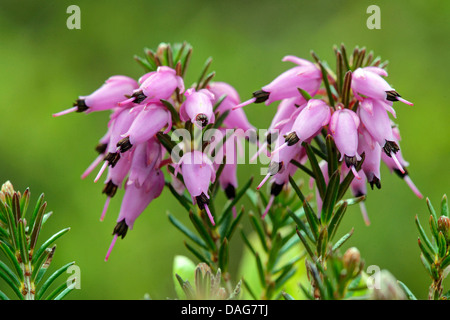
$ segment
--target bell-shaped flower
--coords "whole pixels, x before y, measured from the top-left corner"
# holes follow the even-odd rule
[[[306,100],[301,96],[292,98],[283,99],[280,103],[268,129],[265,135],[265,140],[259,147],[257,151],[254,155],[250,160],[250,162],[254,162],[259,155],[264,151],[267,151],[267,146],[269,145],[278,138],[279,129],[282,127],[300,112],[306,105]]]
[[[127,131],[122,134],[122,139],[115,144],[120,150],[123,153],[130,149],[134,146],[145,142],[154,137],[162,129],[167,126],[166,132],[170,131],[172,124],[172,120],[171,113],[160,103],[150,103],[143,108],[136,117]]]
[[[156,138],[152,138],[147,141],[137,145],[133,152],[133,156],[129,173],[127,184],[135,184],[139,187],[143,185],[145,181],[151,170],[158,167],[161,162],[161,158],[162,154],[161,150],[161,146],[159,142]]]
[[[205,209],[212,224],[215,225],[213,217],[208,207],[209,199],[208,191],[210,183],[215,181],[215,171],[212,163],[206,155],[200,151],[195,150],[184,154],[176,165],[175,170],[175,176],[181,171],[185,185],[192,198],[193,203],[198,205],[200,209]]]
[[[138,84],[135,79],[125,76],[119,75],[110,77],[101,87],[89,95],[87,96],[80,96],[74,104],[74,107],[52,115],[55,117],[67,114],[73,112],[83,112],[88,113],[96,111],[102,111],[117,108],[119,102],[124,100],[127,95],[131,95],[136,88],[138,88]]]
[[[332,114],[329,124],[329,129],[333,138],[337,148],[341,154],[340,162],[344,159],[348,167],[351,168],[356,178],[361,179],[356,171],[355,167],[361,159],[360,155],[358,153],[358,129],[360,122],[359,118],[356,113],[349,109],[338,109]]]
[[[399,150],[399,146],[396,142],[392,132],[391,121],[386,111],[382,105],[384,103],[377,100],[368,98],[361,101],[361,106],[358,110],[358,114],[362,123],[362,124],[372,137],[382,148],[385,153],[394,160],[398,168],[401,172],[405,172],[403,168],[396,156],[396,154]],[[368,112],[364,104],[371,104],[372,113]]]
[[[331,115],[330,107],[322,100],[314,99],[310,99],[304,108],[300,112],[293,123],[291,132],[286,135],[285,143],[281,145],[272,152],[272,156],[286,147],[290,147],[299,142],[308,142],[313,138],[329,123]]]
[[[352,74],[351,88],[356,98],[361,101],[365,98],[370,98],[382,101],[400,101],[409,105],[413,105],[412,103],[402,98],[387,82],[382,76],[387,76],[387,72],[383,69],[378,67],[357,68]]]
[[[374,185],[379,189],[381,188],[381,181],[380,164],[381,160],[382,152],[381,146],[376,142],[365,128],[361,127],[360,129],[358,147],[358,151],[360,154],[364,153],[365,157],[362,165],[362,169],[372,189],[373,189]]]
[[[214,94],[214,98],[212,102],[214,106],[225,94],[226,96],[217,108],[217,111],[222,114],[228,111],[229,112],[223,122],[224,126],[231,129],[242,129],[244,132],[250,130],[255,130],[255,128],[248,120],[244,111],[240,109],[232,110],[234,106],[240,103],[240,98],[238,93],[232,86],[227,83],[223,82],[214,82],[209,84],[207,88],[210,92]]]
[[[120,154],[118,149],[117,144],[122,138],[122,134],[128,130],[143,106],[137,106],[130,109],[121,109],[113,114],[110,123],[111,129],[109,136],[109,141],[106,148],[105,152],[104,163],[102,167],[94,180],[94,183],[98,181],[108,165],[113,167],[117,164],[120,159]]]
[[[190,121],[201,129],[210,123],[214,123],[215,119],[213,108],[213,101],[215,97],[208,89],[202,89],[196,92],[194,88],[189,88],[185,93],[186,99],[181,106],[179,111],[180,115],[180,119],[183,121]]]
[[[153,169],[141,187],[136,184],[126,184],[125,191],[116,225],[113,232],[114,237],[104,260],[107,261],[118,237],[124,238],[128,230],[128,229],[132,230],[136,219],[140,216],[150,203],[161,194],[165,183],[163,174],[160,169]]]
[[[253,98],[235,106],[234,109],[240,108],[252,103],[259,103],[263,102],[267,105],[271,104],[272,102],[297,96],[300,94],[298,89],[302,89],[309,93],[312,97],[316,94],[320,87],[322,79],[321,71],[314,63],[294,56],[285,56],[281,61],[289,61],[299,65],[284,72],[267,85],[260,90],[253,93]]]
[[[293,158],[294,159],[303,149],[300,144],[296,144],[286,148],[280,147],[286,144],[285,140],[285,136],[290,132],[291,132],[296,119],[294,118],[290,121],[283,125],[276,140],[275,147],[278,152],[272,154],[270,164],[269,162],[268,173],[257,187],[258,191],[265,183],[270,177],[282,172],[287,166]]]
[[[130,98],[121,101],[118,105],[126,105],[132,103],[138,104],[159,101],[162,99],[167,100],[171,97],[177,88],[179,89],[181,94],[184,90],[184,83],[182,77],[178,76],[175,70],[166,66],[159,66],[156,72],[152,72],[145,75],[139,80],[143,82],[138,89],[134,90]]]

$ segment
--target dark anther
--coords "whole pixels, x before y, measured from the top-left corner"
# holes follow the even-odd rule
[[[208,124],[208,119],[206,115],[204,114],[198,114],[195,119],[195,120],[198,124],[199,122],[201,126],[204,127]]]
[[[396,142],[392,141],[385,140],[387,141],[383,147],[384,152],[390,157],[391,157],[391,153],[396,153],[400,150],[399,147]]]
[[[204,209],[204,205],[209,203],[209,200],[207,196],[202,192],[202,194],[196,197],[196,201],[199,208],[203,210]]]
[[[392,102],[398,101],[397,97],[402,97],[394,90],[390,91],[386,91],[387,97],[385,98],[389,101],[394,101]]]
[[[228,199],[234,199],[236,195],[236,191],[234,186],[230,184],[228,184],[224,191],[225,191],[225,193]]]
[[[103,154],[106,150],[107,148],[107,144],[105,143],[99,143],[95,148],[95,149],[99,154]]]
[[[115,195],[118,188],[117,184],[116,186],[111,180],[107,182],[104,187],[102,193],[104,193],[110,197],[113,197]]]
[[[372,181],[369,181],[372,191],[374,189],[374,185],[378,188],[376,189],[381,189],[381,184],[379,179],[375,176],[373,176]]]
[[[284,185],[285,184],[281,184],[273,183],[271,187],[271,190],[270,194],[274,196],[278,196],[282,190]]]
[[[266,101],[269,97],[270,93],[262,90],[258,90],[258,91],[253,92],[253,97],[256,98],[255,102],[253,103],[261,103]]]
[[[275,132],[269,133],[268,134],[266,138],[267,144],[270,145],[271,145],[273,141],[274,141],[278,138],[279,132],[277,131],[273,131]]]
[[[296,134],[295,132],[292,132],[287,135],[284,136],[285,140],[286,143],[287,141],[288,146],[291,146],[295,144],[300,140]]]
[[[399,170],[397,169],[392,170],[400,177],[403,179],[403,178],[409,174],[407,170],[405,169],[404,168],[404,173],[403,173]]]
[[[117,143],[117,147],[120,147],[120,152],[123,153],[127,151],[132,148],[133,145],[130,142],[129,137],[126,137],[122,139]]]
[[[147,97],[148,96],[144,95],[142,91],[138,91],[134,93],[133,93],[132,97],[136,98],[132,101],[137,104],[138,104],[145,100]]]
[[[122,238],[122,239],[125,237],[128,230],[128,227],[125,221],[125,219],[124,219],[117,223],[113,231],[113,235],[116,234]]]
[[[113,168],[116,165],[120,158],[120,154],[118,153],[112,153],[110,152],[105,156],[104,161],[108,161],[109,165]]]
[[[77,111],[75,112],[82,112],[86,111],[89,107],[85,104],[85,100],[83,99],[77,99],[75,103],[72,105],[77,107]]]
[[[365,196],[365,194],[361,192],[355,192],[357,193],[353,196],[358,197]]]
[[[344,159],[347,166],[349,169],[352,166],[356,167],[357,163],[357,159],[356,156],[348,157],[350,156],[344,155]]]
[[[283,167],[283,162],[284,161],[280,162],[271,161],[268,168],[268,173],[272,176],[279,172],[280,172]]]

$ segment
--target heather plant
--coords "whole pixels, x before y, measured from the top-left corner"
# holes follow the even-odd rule
[[[40,241],[41,231],[47,221],[51,216],[53,212],[47,212],[47,204],[44,200],[44,193],[39,197],[31,214],[27,214],[31,194],[28,188],[23,193],[16,191],[11,183],[7,181],[2,185],[0,193],[0,248],[5,260],[0,260],[0,278],[7,284],[12,296],[0,290],[0,300],[18,299],[23,300],[61,300],[77,286],[77,279],[73,277],[63,281],[55,288],[54,286],[64,274],[76,262],[71,262],[58,269],[47,278],[45,273],[50,269],[56,248],[55,241],[70,230],[70,228],[63,229],[44,241]]]
[[[414,105],[399,94],[387,81],[386,62],[358,47],[349,55],[344,45],[334,48],[336,61],[334,70],[312,51],[313,62],[292,55],[284,56],[283,61],[296,64],[256,92],[244,102],[231,84],[215,80],[215,72],[209,72],[212,59],[207,59],[196,82],[187,87],[185,77],[193,49],[188,43],[174,45],[161,43],[156,50],[145,49],[144,57],[134,57],[146,71],[138,80],[123,75],[110,77],[100,88],[87,96],[80,96],[71,108],[53,115],[57,117],[74,112],[88,113],[102,111],[111,113],[108,125],[96,148],[99,155],[82,175],[83,179],[102,164],[93,182],[98,182],[106,170],[107,174],[102,192],[107,196],[100,220],[104,218],[111,200],[120,188],[125,190],[113,234],[113,240],[104,260],[108,260],[116,240],[124,237],[151,202],[167,188],[189,217],[191,226],[186,225],[177,217],[180,213],[168,213],[169,222],[186,237],[185,247],[199,261],[194,272],[190,259],[176,259],[174,265],[177,282],[188,299],[235,299],[240,297],[256,299],[294,299],[296,295],[289,292],[294,287],[300,288],[301,298],[320,299],[399,299],[413,296],[409,289],[386,270],[381,270],[378,285],[369,285],[360,252],[355,245],[341,253],[342,247],[352,237],[353,229],[338,238],[340,224],[349,206],[359,205],[366,225],[371,224],[364,204],[368,197],[368,187],[381,189],[380,165],[384,165],[403,179],[418,198],[423,196],[411,180],[400,146],[400,137],[395,108]],[[433,217],[437,244],[424,240],[431,253],[424,251],[423,256],[433,280],[429,297],[442,298],[442,281],[448,272],[446,268],[448,257],[448,219]],[[247,177],[245,184],[239,185],[236,173],[241,159],[240,152],[245,146],[254,147],[255,153],[249,162],[269,158],[268,166],[259,185],[252,187],[253,177]],[[247,119],[243,109],[261,103],[267,108],[278,102],[275,114],[267,130],[258,131]],[[240,274],[230,274],[230,262],[239,263],[230,253],[230,244],[238,229],[245,248]],[[195,287],[176,271],[190,269],[195,275]],[[216,200],[220,191],[228,200],[220,208]],[[246,207],[242,206],[244,198],[250,204]],[[270,184],[270,191],[265,192],[266,183]],[[244,226],[244,215],[248,218],[248,224]]]

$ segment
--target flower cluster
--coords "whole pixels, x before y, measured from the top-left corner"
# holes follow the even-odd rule
[[[107,175],[103,190],[107,197],[105,205],[100,219],[103,220],[110,201],[121,187],[125,189],[120,210],[113,233],[114,237],[106,257],[107,260],[118,237],[124,238],[128,229],[132,229],[135,221],[150,203],[162,193],[165,184],[170,184],[179,194],[183,194],[186,188],[189,193],[193,204],[197,204],[199,209],[207,213],[212,225],[216,224],[208,205],[210,197],[209,186],[215,181],[218,164],[213,162],[204,150],[204,145],[196,146],[188,141],[182,141],[182,157],[174,157],[165,142],[171,142],[171,138],[166,134],[181,128],[200,131],[213,126],[217,129],[241,129],[245,131],[254,128],[248,121],[243,110],[230,110],[241,101],[232,85],[222,82],[212,82],[210,77],[203,79],[186,90],[183,76],[192,51],[183,44],[176,53],[169,45],[163,44],[158,47],[157,53],[147,52],[150,61],[154,64],[150,71],[141,76],[137,81],[127,76],[112,76],[98,89],[89,95],[79,97],[70,109],[54,114],[55,117],[73,112],[82,112],[86,113],[109,110],[111,112],[106,134],[100,139],[96,149],[99,155],[83,174],[81,178],[86,178],[96,167],[103,163],[94,181],[98,181],[107,169]],[[230,200],[234,197],[237,185],[236,162],[226,162],[222,169],[226,174],[219,176],[220,184]],[[163,166],[168,168],[166,176],[171,178],[172,182],[166,182]],[[176,63],[165,58],[175,55],[179,58]],[[215,149],[219,151],[224,148],[224,144]],[[229,144],[228,148],[235,148],[235,144]]]
[[[372,60],[372,56],[364,60],[363,51],[357,51],[359,55],[354,58],[350,65],[346,64],[347,72],[343,72],[345,65],[341,56],[342,65],[338,66],[339,73],[334,74],[323,66],[314,54],[316,64],[293,56],[286,56],[282,61],[289,61],[298,65],[286,71],[277,77],[269,84],[254,93],[251,99],[233,107],[238,109],[252,103],[263,103],[268,105],[275,101],[281,101],[267,133],[266,140],[253,159],[266,149],[273,148],[270,154],[270,162],[267,174],[258,187],[258,190],[271,176],[273,183],[271,189],[271,197],[265,213],[267,213],[275,198],[298,167],[291,162],[303,165],[307,160],[304,144],[310,144],[313,139],[331,136],[340,155],[338,160],[341,167],[342,180],[350,170],[356,179],[352,181],[351,188],[355,196],[366,195],[366,181],[373,187],[381,188],[380,162],[384,162],[390,170],[395,172],[402,177],[418,197],[422,196],[411,180],[405,167],[409,164],[403,159],[399,145],[400,136],[398,127],[390,118],[389,113],[395,118],[396,114],[392,104],[397,101],[410,105],[414,105],[400,96],[386,81],[387,73],[379,60]],[[320,214],[322,196],[318,195],[317,200]],[[325,161],[322,170],[328,171]],[[369,223],[366,213],[365,222]]]

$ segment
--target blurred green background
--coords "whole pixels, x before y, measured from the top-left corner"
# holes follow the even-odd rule
[[[16,1],[2,0],[0,4],[0,77],[1,115],[0,181],[11,180],[17,190],[31,188],[33,202],[43,191],[54,214],[43,232],[48,236],[69,225],[72,231],[59,240],[53,268],[74,260],[81,270],[81,289],[70,294],[69,299],[141,299],[147,292],[154,300],[175,296],[171,272],[174,255],[190,255],[183,244],[184,236],[169,223],[166,213],[169,209],[180,220],[188,222],[188,217],[167,190],[152,203],[123,241],[118,241],[109,261],[104,260],[120,205],[121,191],[113,200],[104,222],[98,221],[106,197],[101,194],[102,185],[93,183],[94,174],[81,181],[80,175],[95,157],[94,147],[105,130],[109,113],[73,114],[55,119],[51,114],[69,107],[78,96],[88,94],[101,85],[110,75],[123,74],[137,78],[143,71],[133,59],[134,54],[142,55],[144,47],[154,48],[161,42],[190,42],[195,50],[186,79],[188,84],[195,81],[205,60],[211,55],[217,80],[231,82],[244,100],[291,65],[280,61],[284,55],[291,54],[310,59],[310,49],[334,66],[332,45],[344,43],[349,47],[364,46],[389,61],[389,82],[407,99],[414,102],[413,107],[397,103],[397,118],[403,138],[401,145],[404,156],[410,163],[409,172],[422,193],[438,207],[442,195],[449,192],[449,169],[450,144],[448,140],[450,47],[450,2],[439,1],[137,1]],[[365,226],[357,207],[351,208],[343,222],[341,232],[356,228],[349,245],[357,246],[368,265],[376,265],[389,270],[420,298],[425,298],[430,280],[420,261],[414,217],[417,213],[425,225],[428,217],[425,199],[417,199],[404,182],[383,168],[382,189],[369,192],[367,206],[372,223],[369,227]],[[259,128],[267,128],[276,106],[252,105],[245,109],[251,122]],[[381,7],[381,30],[370,30],[366,27],[367,7],[375,3]],[[81,7],[81,30],[68,30],[66,7],[75,3]],[[244,165],[239,168],[239,179],[242,184],[252,174],[259,181],[259,165]],[[231,268],[237,269],[241,253],[239,236],[232,245]]]

